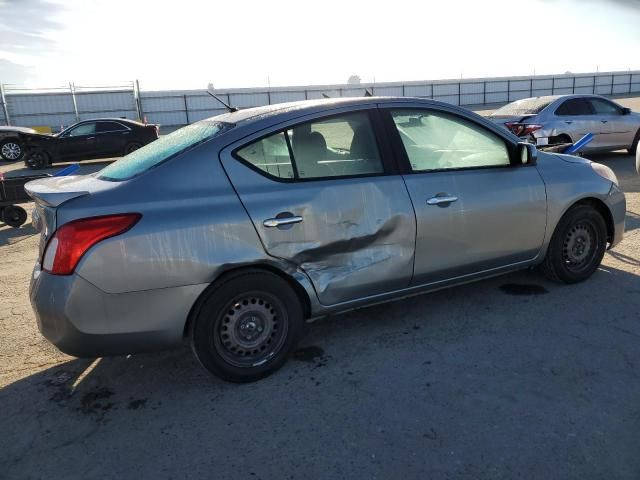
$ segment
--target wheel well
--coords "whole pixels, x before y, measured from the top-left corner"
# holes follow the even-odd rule
[[[605,221],[607,229],[607,241],[612,243],[614,236],[615,228],[612,215],[609,209],[604,202],[596,198],[588,198],[582,199],[573,205],[585,205],[590,206],[598,211],[602,216]]]
[[[310,300],[306,291],[294,278],[275,267],[263,264],[258,264],[228,269],[223,273],[202,292],[192,307],[187,318],[183,334],[186,337],[189,333],[193,318],[197,313],[203,300],[207,297],[208,293],[229,275],[249,270],[262,270],[277,275],[288,283],[296,294],[301,303],[303,311],[303,315],[305,319],[309,318],[311,313],[311,307]]]
[[[566,134],[567,133],[562,133],[551,137],[556,141],[552,142],[550,140],[550,143],[572,143],[573,141],[570,135]],[[564,142],[563,139],[568,139],[568,142]]]

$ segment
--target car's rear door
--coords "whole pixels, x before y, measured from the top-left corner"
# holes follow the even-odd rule
[[[573,97],[566,100],[555,110],[556,122],[556,135],[567,134],[572,138],[574,143],[585,135],[589,133],[593,134],[593,139],[584,150],[601,148],[606,141],[602,137],[607,127],[595,116],[591,105],[587,99],[582,97],[574,98]]]
[[[471,118],[441,107],[427,108],[400,103],[383,110],[389,128],[397,134],[392,140],[404,165],[404,178],[416,212],[417,222],[416,257],[412,285],[420,285],[447,280],[525,263],[535,258],[543,243],[546,224],[546,195],[545,186],[536,168],[513,163],[517,145],[498,132],[496,127],[484,125]]]
[[[389,160],[388,147],[381,137],[384,133],[380,125],[375,106],[342,109],[300,120],[292,120],[275,128],[260,132],[225,149],[221,154],[222,163],[269,255],[283,260],[304,271],[311,280],[322,304],[330,305],[405,288],[409,285],[413,269],[415,238],[415,216],[404,182]]]
[[[118,122],[112,121],[97,121],[96,137],[98,142],[97,149],[97,154],[101,157],[106,157],[119,156],[123,154],[130,137],[131,129]]]

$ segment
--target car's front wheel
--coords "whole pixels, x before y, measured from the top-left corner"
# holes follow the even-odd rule
[[[303,322],[302,306],[296,294],[286,281],[272,273],[256,270],[233,273],[210,289],[196,308],[191,329],[191,344],[196,357],[207,370],[226,380],[236,382],[249,382],[265,377],[282,366],[301,334]]]
[[[600,213],[590,205],[576,205],[566,212],[557,225],[550,242],[545,259],[541,265],[542,272],[552,280],[565,283],[576,283],[584,280],[591,276],[601,263],[607,244],[607,229],[605,221]]]
[[[24,151],[21,143],[14,139],[8,139],[0,142],[0,156],[3,160],[8,161],[15,161],[19,160],[23,157]]]

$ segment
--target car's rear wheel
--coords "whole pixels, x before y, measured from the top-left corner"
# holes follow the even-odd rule
[[[635,154],[638,148],[638,146],[640,142],[640,131],[639,129],[634,138],[632,145],[628,150],[628,151],[631,155]]]
[[[29,156],[25,161],[25,165],[29,168],[34,169],[39,169],[44,168],[50,165],[50,158],[48,154],[43,151],[37,150],[32,152]]]
[[[257,270],[251,270],[230,275],[208,291],[196,308],[191,329],[191,343],[195,355],[206,369],[225,380],[236,382],[249,382],[265,377],[283,365],[301,333],[303,322],[302,306],[296,294],[286,281],[274,274]]]
[[[1,218],[4,223],[12,227],[17,228],[24,224],[27,219],[27,212],[22,208],[18,206],[12,205],[2,207],[1,212]]]
[[[139,143],[135,142],[128,143],[125,149],[125,155],[137,150],[143,146]]]
[[[561,219],[557,226],[551,239],[545,259],[541,266],[542,272],[552,280],[565,283],[576,283],[584,280],[591,276],[601,263],[607,244],[607,230],[605,222],[601,214],[595,209],[588,205],[578,205],[571,208]]]
[[[20,142],[14,139],[6,139],[0,143],[0,156],[3,160],[8,161],[15,161],[19,160],[23,157],[24,151],[22,146]]]

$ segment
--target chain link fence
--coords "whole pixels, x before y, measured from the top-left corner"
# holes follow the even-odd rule
[[[611,96],[640,94],[640,71],[627,71],[535,76],[429,81],[374,83],[351,85],[332,85],[264,88],[224,89],[214,91],[224,101],[238,109],[284,102],[329,97],[357,97],[366,95],[422,97],[469,107],[502,104],[523,98],[536,96],[570,94],[597,94]],[[12,85],[0,84],[0,125],[43,126],[56,131],[65,125],[89,118],[108,117],[122,117],[157,123],[170,130],[224,112],[225,108],[204,90],[191,90],[141,91],[137,80],[109,86],[68,85],[41,89],[26,89]]]

